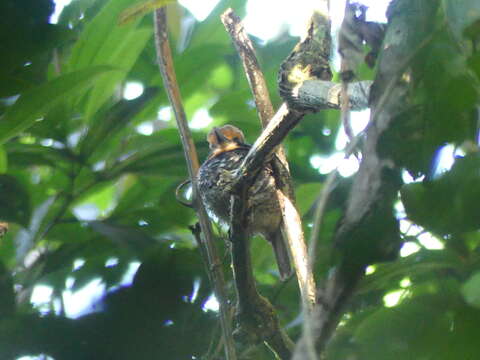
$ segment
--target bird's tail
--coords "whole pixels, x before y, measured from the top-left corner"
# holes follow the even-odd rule
[[[280,275],[281,280],[284,281],[288,279],[293,273],[293,269],[292,269],[288,250],[287,245],[280,227],[279,227],[277,231],[266,236],[267,240],[272,244],[276,260]]]

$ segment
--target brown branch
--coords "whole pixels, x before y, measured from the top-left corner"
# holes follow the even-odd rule
[[[235,338],[241,343],[251,343],[256,344],[264,342],[282,359],[290,359],[293,347],[293,343],[281,328],[274,308],[269,301],[258,293],[255,282],[251,262],[249,243],[249,238],[244,230],[246,227],[246,194],[249,186],[246,183],[240,194],[236,194],[232,196],[231,213],[236,215],[231,217],[230,232],[230,239],[232,243],[232,258],[237,296],[237,300],[236,317],[237,327],[235,331]]]
[[[263,127],[265,127],[274,114],[272,103],[271,103],[267,85],[257,59],[253,45],[244,28],[240,18],[234,12],[230,7],[221,16],[221,20],[231,37],[233,43],[240,57],[256,104],[256,108]]]
[[[282,227],[287,239],[297,277],[302,298],[309,309],[314,303],[316,290],[312,272],[308,272],[306,260],[307,254],[300,215],[296,209],[293,186],[285,153],[282,145],[278,145],[275,151],[279,164],[273,166],[277,183],[282,186],[277,193],[278,199],[282,209],[283,222]],[[258,114],[264,129],[274,116],[274,110],[270,98],[267,85],[257,59],[253,45],[244,28],[240,18],[231,9],[227,9],[221,16],[222,22],[229,33],[240,57],[255,101]]]
[[[194,207],[197,213],[203,235],[202,239],[204,242],[210,268],[209,276],[213,286],[215,293],[220,305],[220,321],[225,342],[225,351],[226,359],[233,360],[237,358],[232,334],[224,276],[220,266],[220,260],[215,245],[210,221],[208,215],[198,194],[197,174],[199,167],[198,158],[186,118],[174,69],[172,56],[168,40],[165,8],[155,10],[154,16],[155,40],[157,58],[164,85],[174,112],[179,130],[189,174],[192,185],[194,203]]]
[[[236,180],[232,188],[236,189],[244,184],[241,183],[251,181],[255,176],[257,172],[275,150],[277,145],[281,143],[288,134],[298,123],[304,115],[302,112],[291,109],[284,103],[279,109],[252,146],[250,150],[237,171]]]
[[[232,256],[237,294],[237,315],[238,327],[236,331],[241,340],[256,343],[264,341],[274,353],[282,359],[290,359],[293,344],[286,334],[280,327],[274,308],[267,299],[263,298],[257,291],[249,251],[249,238],[245,232],[246,224],[246,196],[249,186],[253,183],[254,176],[242,181],[232,199],[230,238],[232,242]],[[229,9],[220,17],[230,35],[243,63],[244,69],[252,91],[262,126],[265,127],[274,113],[263,74],[260,69],[253,46],[243,27],[240,19],[234,14],[233,10]],[[286,158],[282,149],[277,149],[278,158],[282,165],[287,171],[281,174],[273,167],[276,177],[283,177],[279,183],[291,185]],[[284,198],[293,194],[291,187],[285,192],[278,191],[279,202],[283,204]],[[294,232],[288,226],[284,226],[285,234],[291,234]],[[296,224],[302,235],[301,222]],[[255,171],[255,174],[263,165],[263,160]],[[301,271],[300,276],[307,271]],[[307,286],[301,286],[302,291]],[[294,202],[293,197],[289,202]],[[296,266],[298,261],[293,261]],[[287,236],[290,240],[293,236]],[[289,223],[284,221],[284,225]],[[306,255],[305,246],[303,247]],[[299,233],[298,229],[295,233]]]
[[[355,111],[364,110],[368,108],[368,100],[370,89],[372,82],[367,80],[349,83],[348,89],[346,89],[346,97],[342,88],[342,84],[329,81],[311,79],[313,80],[307,80],[295,86],[289,98],[289,104],[296,108],[304,108],[309,109],[315,112],[328,109],[341,109],[342,103],[346,104],[349,109]]]

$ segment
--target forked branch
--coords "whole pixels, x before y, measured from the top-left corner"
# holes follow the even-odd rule
[[[279,189],[277,193],[278,200],[282,207],[283,231],[287,238],[302,298],[306,307],[310,309],[315,302],[315,284],[312,272],[308,272],[307,259],[307,253],[300,215],[296,209],[294,191],[287,160],[283,147],[280,143],[275,150],[276,157],[272,158],[275,175]],[[240,57],[255,101],[258,114],[264,129],[275,115],[270,98],[266,82],[257,60],[253,45],[248,36],[239,17],[234,13],[232,9],[228,9],[222,14],[221,19],[230,35]],[[298,113],[298,121],[302,115]]]

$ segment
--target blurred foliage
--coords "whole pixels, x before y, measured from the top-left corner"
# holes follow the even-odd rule
[[[217,313],[204,307],[212,292],[201,258],[188,226],[196,221],[194,213],[175,201],[175,187],[187,177],[182,149],[174,121],[166,116],[169,105],[156,64],[151,16],[136,16],[120,27],[120,14],[161,2],[122,0],[74,0],[65,8],[57,25],[47,23],[54,6],[51,0],[1,1],[0,50],[0,220],[11,222],[9,231],[0,241],[0,359],[15,359],[24,355],[46,354],[56,359],[161,359],[222,358]],[[480,162],[478,146],[480,63],[480,6],[477,0],[461,1],[447,0],[428,5],[428,22],[421,12],[411,17],[409,27],[416,30],[412,36],[409,102],[379,146],[420,181],[403,186],[399,200],[398,217],[402,219],[404,241],[418,244],[420,251],[386,264],[374,264],[356,294],[327,352],[327,359],[477,359],[480,315],[480,225],[479,204]],[[245,15],[245,0],[222,0],[203,23],[194,21],[191,14],[176,3],[168,8],[177,75],[189,120],[207,109],[214,121],[192,131],[201,159],[206,158],[205,134],[211,126],[232,123],[242,128],[252,143],[261,130],[243,71],[218,15],[231,5],[239,15]],[[308,239],[315,204],[326,178],[309,162],[312,156],[326,157],[336,153],[335,140],[340,130],[339,112],[331,110],[307,116],[284,142],[290,163]],[[272,301],[289,333],[295,340],[301,331],[300,304],[296,282],[280,283],[270,246],[262,239],[253,239],[251,252],[260,291]],[[333,265],[331,241],[348,194],[352,178],[341,179],[329,201],[321,231],[316,276],[324,279]],[[281,104],[276,89],[276,69],[297,41],[286,33],[266,43],[255,43],[275,106]],[[81,289],[98,278],[107,290],[92,306],[96,310],[70,316],[65,294]],[[450,171],[439,173],[440,150],[447,144],[455,147],[459,155]],[[53,288],[50,302],[36,308],[30,302],[31,294],[38,284]],[[133,100],[123,99],[123,90],[132,80],[143,84],[144,92]],[[270,353],[261,347],[244,351],[244,358],[271,359]],[[141,264],[130,285],[121,282],[133,262]],[[235,295],[227,256],[224,265],[232,301]],[[434,251],[421,240],[425,234],[435,236],[439,245]],[[408,11],[416,0],[397,0],[397,11]],[[385,295],[401,294],[399,304],[386,306]],[[224,241],[218,242],[222,254],[226,253]]]

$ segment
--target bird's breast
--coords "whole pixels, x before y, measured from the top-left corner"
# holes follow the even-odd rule
[[[203,163],[199,171],[198,179],[201,196],[209,212],[222,222],[227,223],[229,222],[231,187],[233,183],[233,171],[238,168],[248,151],[241,149],[234,150],[222,153],[210,158]],[[266,167],[260,171],[249,191],[247,199],[248,203],[249,229],[255,233],[263,233],[270,232],[276,228],[280,221],[280,209],[276,195],[275,178],[272,176],[270,167]]]

